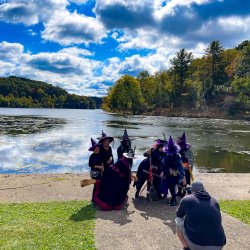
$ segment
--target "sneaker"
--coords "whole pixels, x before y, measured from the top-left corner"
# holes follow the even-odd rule
[[[176,195],[176,196],[181,197],[183,197],[183,195],[181,191],[179,190]]]
[[[176,200],[172,200],[169,202],[169,206],[176,206],[177,205],[177,201]]]

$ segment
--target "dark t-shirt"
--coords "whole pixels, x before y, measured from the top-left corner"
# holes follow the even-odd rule
[[[104,162],[104,167],[105,169],[111,165],[115,164],[114,163],[113,155],[112,152],[112,148],[109,146],[108,150],[104,149],[103,145],[101,146],[100,147],[100,154],[102,158],[103,164]],[[109,165],[107,162],[110,158],[111,156],[112,157],[112,161]]]
[[[101,166],[102,164],[102,158],[101,154],[98,154],[92,153],[89,158],[89,167],[93,170],[94,170],[94,166],[96,165]]]

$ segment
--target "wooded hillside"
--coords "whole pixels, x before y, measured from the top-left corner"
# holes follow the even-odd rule
[[[81,96],[69,93],[63,89],[40,81],[36,81],[24,78],[12,76],[5,78],[0,76],[0,107],[23,107],[30,108],[28,107],[39,108],[41,107],[46,108],[64,108],[87,109],[91,109],[100,108],[102,102],[102,98],[94,97],[93,98],[89,97]]]

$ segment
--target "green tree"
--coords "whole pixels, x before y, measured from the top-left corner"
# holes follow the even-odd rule
[[[218,86],[225,84],[227,84],[227,76],[225,70],[225,64],[223,60],[223,51],[224,51],[223,47],[218,40],[211,42],[208,47],[205,51],[207,66],[207,71],[209,72],[209,76],[206,96],[205,97],[208,102],[210,102],[214,97],[217,94],[216,91],[218,92],[219,88]]]
[[[140,82],[133,77],[128,75],[125,75],[118,80],[114,86],[110,89],[110,93],[108,93],[109,107],[111,110],[115,110],[120,112],[127,113],[137,114],[141,112],[143,101],[143,100],[140,87]]]
[[[156,83],[154,77],[149,75],[150,74],[146,71],[142,71],[137,77],[137,79],[140,83],[140,87],[141,91],[144,101],[145,107],[150,110],[154,109],[155,107],[155,99]]]
[[[175,104],[178,106],[182,104],[181,95],[181,94],[185,92],[186,90],[185,82],[188,76],[189,68],[189,66],[192,60],[193,60],[193,56],[191,52],[187,52],[184,48],[182,49],[176,53],[176,56],[172,59],[170,61],[172,65],[172,71],[175,81],[175,88],[174,88],[176,100],[175,98]]]
[[[239,111],[250,112],[250,76],[243,78],[236,78],[232,83],[233,88],[233,92],[236,96],[233,108],[233,111]],[[232,106],[231,109],[232,111]]]
[[[250,44],[247,44],[242,50],[242,56],[239,62],[237,69],[236,75],[239,77],[246,77],[250,76]]]

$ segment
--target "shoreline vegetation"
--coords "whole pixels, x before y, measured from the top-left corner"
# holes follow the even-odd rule
[[[146,71],[140,72],[136,78],[129,75],[122,76],[109,90],[107,96],[103,98],[103,102],[102,107],[105,111],[128,115],[132,114],[176,116],[212,118],[241,119],[250,120],[250,41],[244,41],[236,47],[231,49],[224,49],[218,40],[210,43],[201,58],[194,58],[192,52],[188,52],[184,49],[179,50],[170,61],[170,68],[166,70],[151,75]]]

